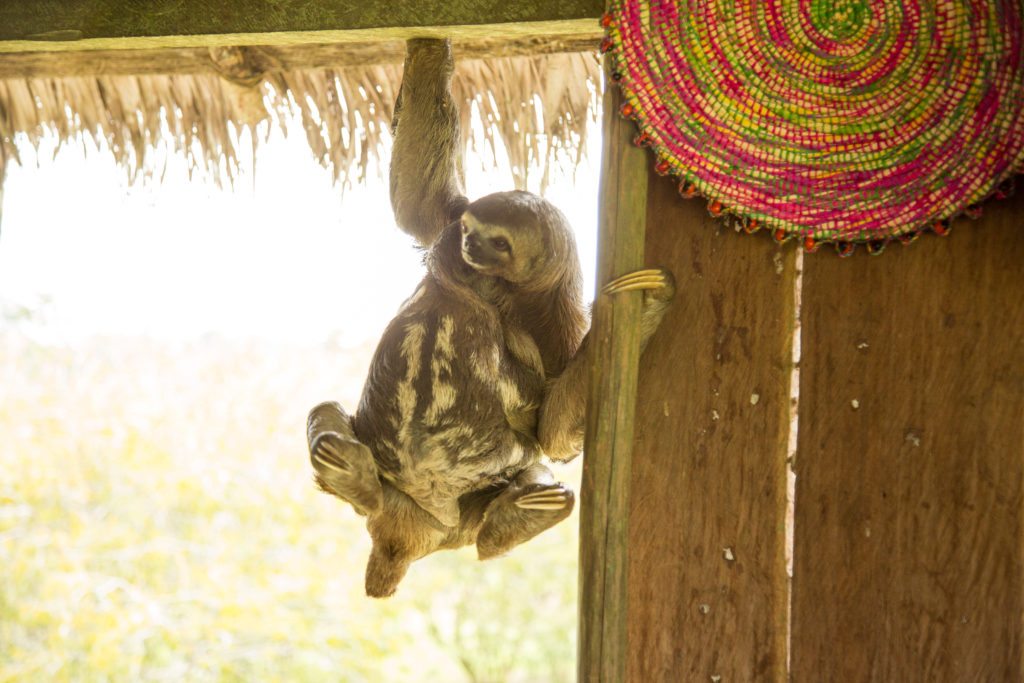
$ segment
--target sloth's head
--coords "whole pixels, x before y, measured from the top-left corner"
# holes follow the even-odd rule
[[[480,273],[501,278],[517,285],[540,289],[548,288],[563,277],[571,266],[575,269],[577,257],[574,239],[566,218],[557,208],[542,198],[525,191],[493,193],[470,204],[460,219],[462,260]]]

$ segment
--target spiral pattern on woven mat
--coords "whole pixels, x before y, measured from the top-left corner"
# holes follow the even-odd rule
[[[953,216],[990,195],[997,185],[1024,169],[1024,62],[1021,0],[900,1],[880,0],[612,0],[606,23],[615,72],[645,142],[656,148],[662,167],[730,211],[792,234],[824,241],[866,241],[897,236]]]

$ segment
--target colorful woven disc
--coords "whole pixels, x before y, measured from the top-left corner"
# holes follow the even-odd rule
[[[961,212],[992,194],[997,186],[1024,169],[1024,56],[1021,0],[750,0],[612,0],[604,24],[609,28],[605,47],[614,51],[614,74],[628,101],[624,109],[641,127],[640,141],[656,149],[660,171],[676,174],[689,192],[702,194],[727,211],[808,241],[866,242],[905,236]]]

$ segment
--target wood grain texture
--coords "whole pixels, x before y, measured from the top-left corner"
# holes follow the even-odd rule
[[[11,0],[0,3],[0,51],[99,49],[103,48],[166,47],[317,42],[316,36],[351,34],[355,39],[371,40],[389,36],[399,39],[443,29],[448,33],[458,33],[461,27],[474,34],[473,28],[504,26],[507,33],[543,34],[560,24],[569,31],[576,25],[592,27],[604,9],[601,0],[518,0],[514,3],[501,0],[421,0],[399,3],[307,0],[232,0],[225,2],[202,0]],[[491,35],[502,35],[492,28],[485,31]],[[251,36],[266,37],[255,41]]]
[[[92,50],[76,52],[24,52],[7,54],[0,58],[0,79],[19,78],[55,78],[112,75],[170,75],[217,74],[221,72],[208,47],[179,47],[175,48]],[[248,45],[241,48],[247,59],[263,66],[264,71],[335,68],[403,63],[406,43],[396,40],[347,43],[319,43],[296,45]],[[596,51],[601,38],[601,28],[595,23],[589,33],[544,36],[519,36],[466,38],[453,40],[453,51],[457,61],[476,59],[570,52]]]
[[[847,261],[820,254],[805,260],[799,439],[797,474],[793,625],[793,680],[798,682],[841,681],[1023,681],[1021,633],[1024,622],[1024,592],[1022,482],[1024,475],[1024,197],[986,205],[986,217],[977,223],[957,222],[949,238],[926,236],[910,247],[891,246],[877,259],[860,253]]]
[[[647,262],[673,269],[679,285],[676,302],[644,355],[640,371],[630,513],[629,681],[730,681],[784,681],[786,677],[786,632],[788,585],[785,562],[786,469],[795,273],[795,245],[780,248],[764,235],[740,235],[708,215],[705,201],[681,199],[672,180],[653,176],[647,210]]]
[[[642,294],[637,292],[596,299],[589,341],[594,353],[589,385],[580,520],[580,609],[578,659],[578,681],[588,683],[617,683],[625,680],[627,649],[627,541],[633,418],[636,401],[640,335],[639,328]],[[644,151],[629,145],[635,133],[633,124],[617,116],[622,99],[618,88],[608,88],[604,95],[604,133],[600,200],[597,281],[604,282],[643,266],[645,212],[647,193],[647,161]]]

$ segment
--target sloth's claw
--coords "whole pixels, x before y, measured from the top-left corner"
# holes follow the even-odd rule
[[[664,270],[658,269],[642,269],[625,274],[611,281],[602,288],[602,293],[609,295],[627,291],[642,290],[656,290],[668,286],[668,281]]]
[[[338,471],[347,472],[351,469],[335,446],[326,439],[321,439],[313,455],[314,460],[326,467]]]
[[[528,510],[561,510],[570,502],[570,495],[567,490],[560,486],[556,488],[544,489],[527,494],[515,500],[516,507]]]

